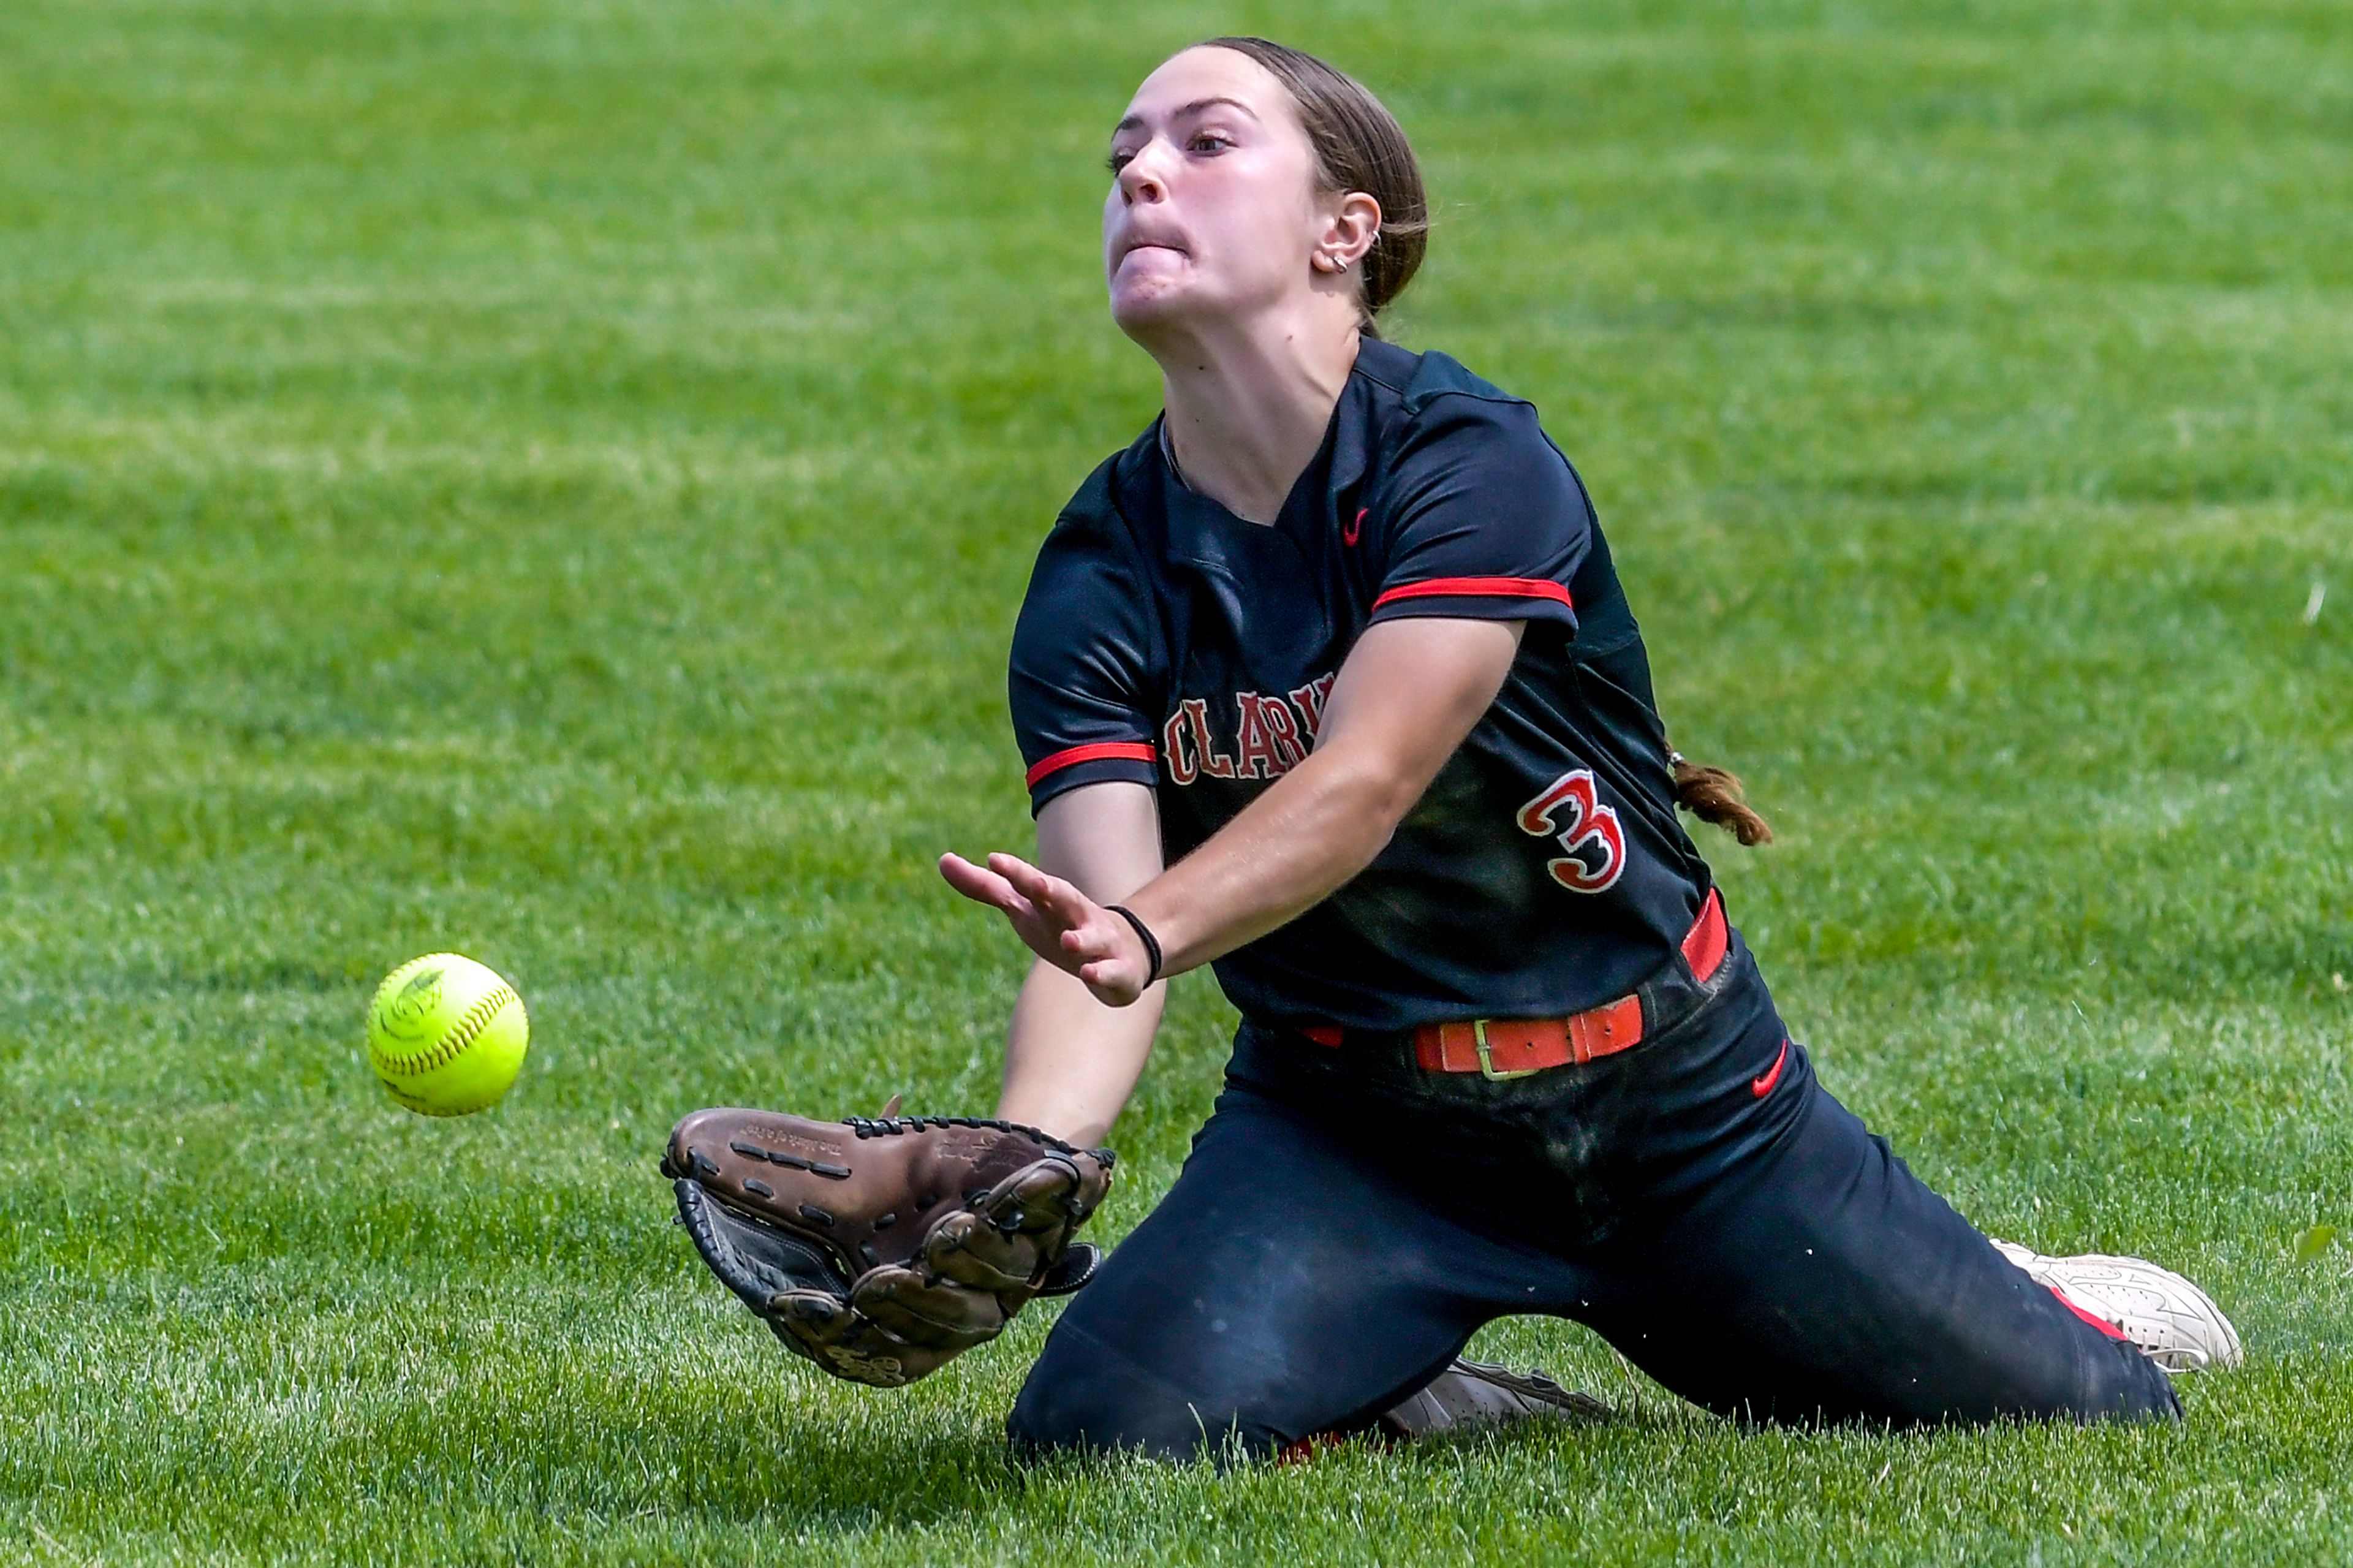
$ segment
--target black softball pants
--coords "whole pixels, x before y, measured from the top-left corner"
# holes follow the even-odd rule
[[[1587,1323],[1667,1389],[1715,1412],[1762,1422],[1978,1423],[2007,1418],[2179,1417],[2179,1402],[2163,1371],[2016,1269],[1820,1086],[1737,939],[1706,1000],[1671,1028],[1621,1054],[1507,1082],[1417,1068],[1409,1041],[1381,1037],[1333,1047],[1245,1024],[1216,1107],[1173,1189],[1063,1312],[1008,1417],[1016,1451],[1136,1447],[1160,1456],[1277,1451],[1312,1435],[1360,1429],[1439,1373],[1482,1324],[1507,1314],[1545,1313]]]

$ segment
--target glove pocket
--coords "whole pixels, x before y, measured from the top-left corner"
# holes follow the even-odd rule
[[[716,1278],[754,1311],[765,1313],[771,1298],[788,1291],[809,1290],[838,1298],[847,1297],[850,1279],[842,1258],[829,1247],[732,1211],[697,1182],[682,1178],[673,1184],[681,1219],[695,1249]]]

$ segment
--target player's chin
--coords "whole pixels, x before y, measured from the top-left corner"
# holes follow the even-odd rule
[[[1208,310],[1208,305],[1194,280],[1168,268],[1139,267],[1131,262],[1112,277],[1108,292],[1113,322],[1130,335],[1146,334],[1181,323]]]

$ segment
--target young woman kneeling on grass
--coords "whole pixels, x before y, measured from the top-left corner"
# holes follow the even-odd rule
[[[1009,1418],[1018,1447],[1275,1450],[1381,1423],[1410,1429],[1472,1406],[1534,1409],[1567,1396],[1456,1360],[1479,1327],[1504,1314],[1546,1313],[1587,1323],[1660,1384],[1710,1410],[1762,1421],[1968,1422],[2178,1416],[2167,1371],[2236,1359],[2230,1325],[2187,1280],[2132,1259],[2047,1259],[1981,1237],[1823,1089],[1784,1024],[1676,809],[1765,838],[1729,777],[1676,756],[1656,710],[1644,648],[1582,485],[1529,406],[1440,355],[1380,342],[1373,323],[1420,262],[1427,205],[1403,132],[1366,90],[1309,55],[1232,37],[1181,51],[1146,79],[1113,135],[1103,241],[1113,317],[1163,372],[1165,414],[1084,483],[1044,543],[1011,651],[1011,701],[1038,820],[1039,858],[943,859],[956,889],[1001,910],[1039,958],[1015,1007],[999,1115],[1085,1144],[1103,1138],[1134,1087],[1159,1022],[1165,978],[1209,963],[1242,1017],[1224,1089],[1176,1184],[1059,1321]]]

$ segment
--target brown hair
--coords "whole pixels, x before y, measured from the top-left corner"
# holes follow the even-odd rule
[[[1694,763],[1671,748],[1669,760],[1677,805],[1701,819],[1726,829],[1746,847],[1772,841],[1772,829],[1759,815],[1746,804],[1741,779],[1725,770]]]
[[[1406,288],[1423,260],[1430,222],[1426,194],[1410,143],[1395,118],[1367,88],[1314,55],[1254,37],[1219,37],[1194,47],[1227,48],[1250,58],[1281,80],[1293,97],[1317,161],[1319,180],[1326,192],[1363,192],[1377,202],[1382,216],[1376,241],[1364,258],[1362,292],[1366,331],[1377,336],[1373,319]]]

